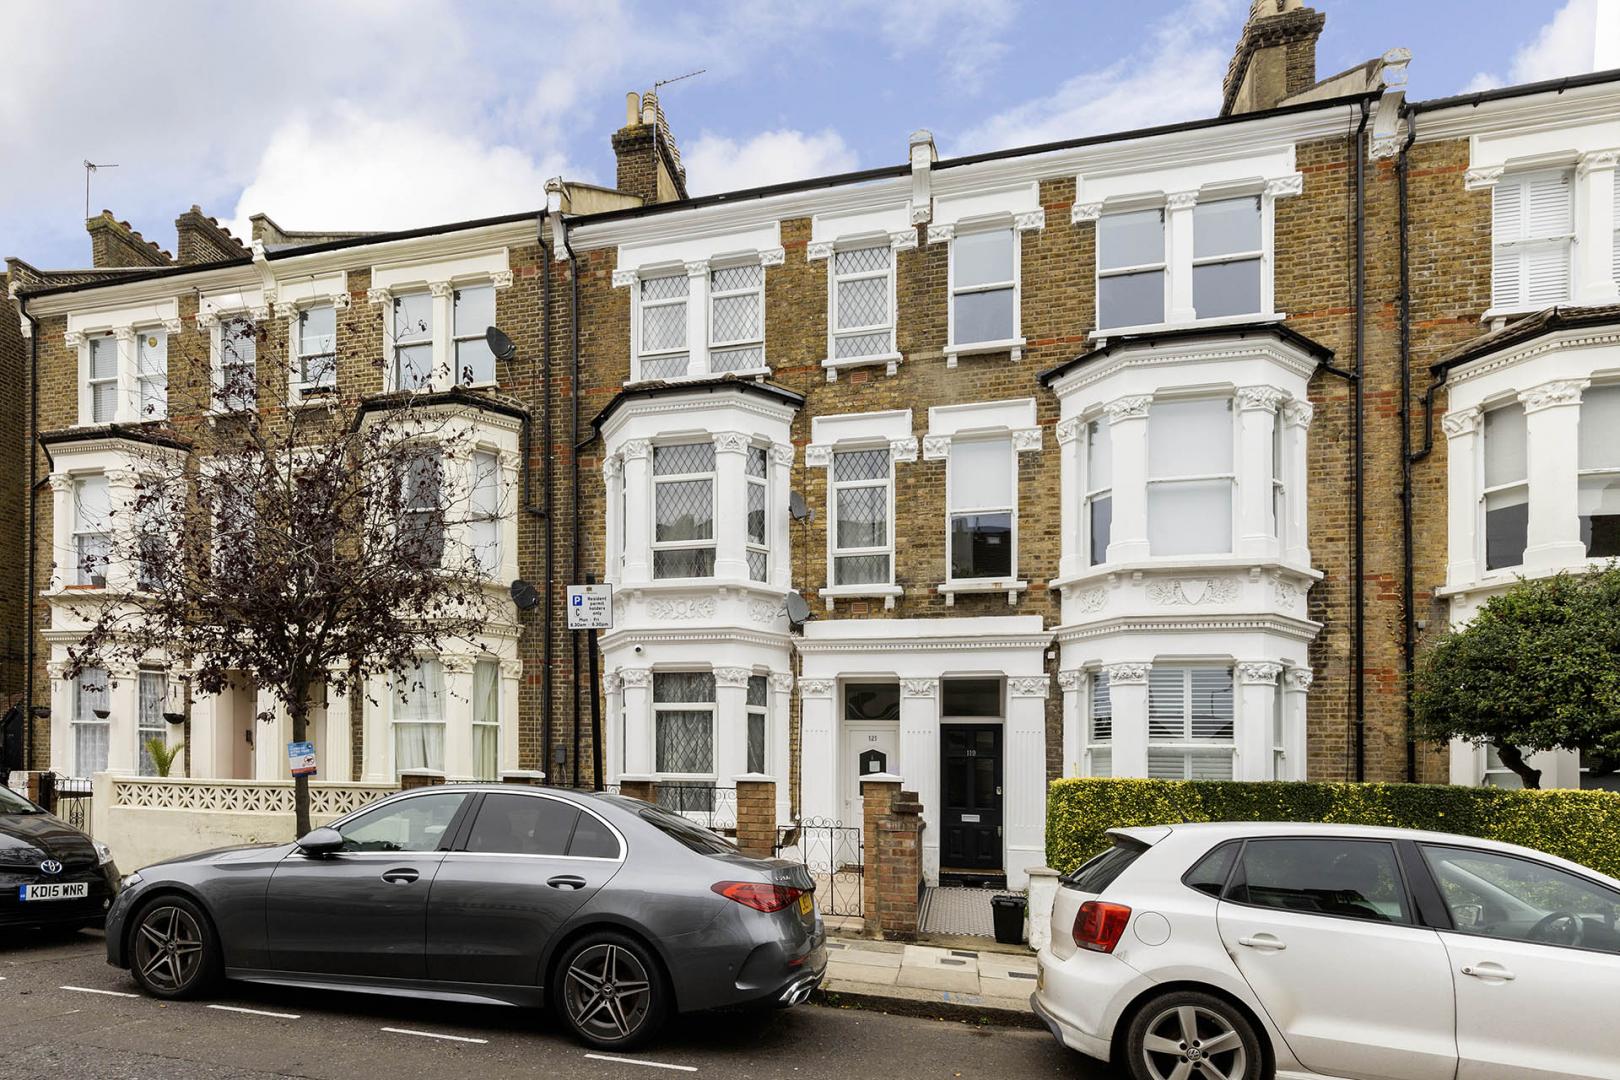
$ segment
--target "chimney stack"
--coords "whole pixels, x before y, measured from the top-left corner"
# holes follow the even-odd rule
[[[626,125],[611,137],[617,161],[617,190],[640,198],[645,205],[687,198],[684,168],[681,164],[678,147],[654,91],[643,94],[629,93],[626,99]]]
[[[176,218],[178,264],[193,265],[232,260],[247,257],[251,252],[215,219],[204,214],[199,206],[195,204]]]
[[[129,222],[115,219],[110,210],[104,209],[100,215],[87,219],[85,224],[92,242],[92,266],[96,268],[129,268],[173,265],[172,257],[132,228]]]
[[[1251,0],[1250,11],[1223,83],[1222,116],[1269,110],[1316,85],[1315,47],[1325,22],[1325,14],[1304,6],[1303,0]]]

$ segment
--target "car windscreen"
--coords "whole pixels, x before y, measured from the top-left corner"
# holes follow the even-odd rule
[[[32,814],[42,812],[39,808],[27,800],[4,786],[0,786],[0,813],[11,814]]]
[[[677,814],[647,805],[638,811],[640,818],[692,851],[707,855],[737,855],[739,849],[718,835]]]
[[[1086,893],[1099,894],[1115,881],[1149,847],[1139,841],[1125,837],[1114,837],[1114,846],[1097,855],[1063,878],[1063,882],[1070,887]]]

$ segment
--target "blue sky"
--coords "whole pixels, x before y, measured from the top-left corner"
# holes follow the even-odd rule
[[[195,202],[245,235],[246,215],[263,210],[288,228],[397,228],[538,207],[548,176],[612,183],[611,131],[623,122],[625,92],[702,67],[706,74],[666,88],[663,97],[696,193],[904,161],[909,132],[927,126],[946,156],[1215,114],[1221,76],[1248,7],[1247,0],[886,0],[548,3],[423,0],[281,0],[275,4],[161,0],[113,6],[88,0],[12,0],[0,61],[0,250],[42,266],[87,264],[82,159],[119,164],[95,176],[90,211],[107,207],[171,251],[174,216]],[[1313,0],[1328,16],[1317,59],[1323,77],[1402,44],[1414,52],[1409,94],[1420,98],[1619,65],[1620,0]]]

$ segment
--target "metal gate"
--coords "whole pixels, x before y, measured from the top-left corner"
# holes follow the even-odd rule
[[[823,915],[861,917],[864,913],[864,850],[862,830],[831,819],[811,818],[796,825],[778,828],[775,852],[778,857],[802,862],[814,881],[817,904]]]
[[[73,827],[85,833],[90,834],[93,786],[90,778],[73,778],[50,773],[46,773],[40,777],[40,802],[49,811]]]

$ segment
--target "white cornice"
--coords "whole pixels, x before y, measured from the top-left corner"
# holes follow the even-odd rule
[[[1119,635],[1228,632],[1241,633],[1269,633],[1310,643],[1320,632],[1324,624],[1313,621],[1272,614],[1250,615],[1213,614],[1208,616],[1121,616],[1093,623],[1063,626],[1054,629],[1053,639],[1058,644]]]
[[[1168,366],[1227,360],[1264,359],[1308,381],[1318,368],[1317,360],[1279,338],[1242,337],[1235,331],[1230,338],[1216,338],[1184,342],[1145,342],[1123,344],[1114,353],[1080,365],[1053,382],[1052,389],[1060,399],[1130,368]]]
[[[1491,353],[1451,369],[1446,377],[1453,386],[1508,368],[1514,367],[1554,351],[1609,347],[1620,344],[1620,327],[1611,326],[1571,329],[1549,332],[1498,352]]]
[[[705,388],[689,393],[670,392],[656,397],[627,400],[602,425],[602,438],[611,446],[626,423],[638,417],[678,414],[695,419],[710,417],[722,412],[735,410],[756,415],[789,426],[798,410],[791,405],[764,400],[741,384],[717,390],[709,389],[705,383]],[[709,430],[726,430],[725,425],[717,425]]]
[[[1038,649],[1047,647],[1053,640],[1051,634],[1044,632],[1038,635],[979,635],[971,637],[893,637],[802,639],[794,642],[798,651],[805,654],[822,653],[883,653],[900,652],[904,653],[1031,648]]]
[[[1463,104],[1417,114],[1417,142],[1423,143],[1483,135],[1493,135],[1552,128],[1595,121],[1612,120],[1620,110],[1620,80],[1612,82],[1558,91],[1552,90],[1522,97]]]

